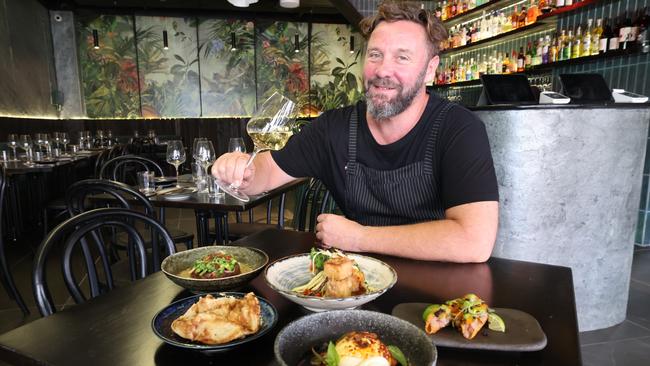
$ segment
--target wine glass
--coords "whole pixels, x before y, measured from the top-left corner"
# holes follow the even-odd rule
[[[19,143],[21,148],[25,150],[27,159],[30,163],[31,162],[33,157],[32,148],[33,145],[32,140],[30,135],[24,134],[25,135],[20,135]]]
[[[236,138],[231,138],[229,139],[228,152],[237,152],[246,153],[246,147],[243,138],[239,137],[234,137]]]
[[[296,107],[295,103],[281,94],[274,91],[274,94],[265,101],[257,112],[255,112],[247,124],[247,132],[254,143],[254,150],[249,159],[246,165],[247,168],[253,161],[255,157],[259,152],[267,150],[278,150],[284,147],[286,143],[293,133],[293,125],[295,121]],[[230,195],[240,200],[245,202],[249,201],[249,197],[244,193],[239,191],[237,186],[232,184],[226,185],[218,182],[221,188]]]
[[[13,150],[14,160],[18,160],[16,153],[16,149],[18,146],[18,139],[16,134],[9,134],[8,137],[8,143],[9,147]]]
[[[215,153],[214,148],[212,142],[205,139],[196,141],[195,149],[195,153],[194,151],[196,161],[200,163],[206,173],[206,177],[209,173],[208,167],[214,163],[215,159]]]
[[[63,145],[64,153],[67,153],[67,146],[69,142],[69,140],[68,133],[64,132],[62,132],[61,134],[60,132],[60,137],[62,145]]]
[[[184,147],[181,140],[172,140],[168,141],[166,155],[166,161],[175,167],[176,173],[177,182],[176,187],[181,188],[178,180],[179,173],[178,172],[178,167],[186,161],[186,155]]]

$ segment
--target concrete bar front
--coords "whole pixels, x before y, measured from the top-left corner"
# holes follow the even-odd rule
[[[477,107],[473,110],[485,123],[490,140],[500,192],[500,220],[498,236],[493,256],[565,266],[572,268],[580,332],[604,328],[623,322],[626,315],[632,259],[650,112],[648,104],[592,107],[584,106]]]

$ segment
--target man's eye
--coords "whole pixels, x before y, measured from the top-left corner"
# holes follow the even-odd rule
[[[407,56],[401,55],[397,57],[400,62],[407,62],[411,59]]]

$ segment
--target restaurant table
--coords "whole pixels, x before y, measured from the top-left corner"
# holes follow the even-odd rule
[[[251,195],[249,202],[243,202],[225,193],[221,198],[210,198],[207,193],[198,193],[192,194],[188,199],[174,200],[167,199],[165,196],[155,195],[148,198],[155,207],[170,207],[190,209],[194,209],[196,218],[198,239],[197,240],[199,246],[207,245],[209,240],[209,220],[211,216],[217,216],[217,221],[229,212],[243,212],[269,201],[307,182],[308,178],[298,178],[273,190],[257,195]],[[217,243],[221,237],[227,238],[228,233],[219,233],[219,225],[216,225],[217,233]]]
[[[177,348],[161,341],[152,331],[151,321],[156,313],[174,301],[192,295],[166,278],[162,272],[148,277],[99,297],[0,335],[0,360],[21,365],[47,364],[72,366],[133,365],[275,365],[273,347],[276,335],[288,323],[311,312],[284,298],[267,285],[262,274],[239,292],[252,291],[271,302],[278,311],[278,322],[270,332],[259,338],[223,353],[205,353]],[[581,361],[571,272],[570,268],[495,258],[480,264],[460,264],[422,261],[378,255],[372,255],[392,266],[397,271],[398,279],[394,287],[375,300],[362,306],[363,309],[388,313],[398,304],[408,302],[428,302],[436,303],[471,292],[483,297],[491,307],[515,308],[533,315],[539,322],[548,339],[548,344],[543,350],[534,352],[504,352],[467,350],[438,347],[438,366],[459,365],[580,365]],[[293,254],[307,252],[315,243],[314,233],[269,229],[239,240],[234,244],[262,249],[269,255],[271,261]]]

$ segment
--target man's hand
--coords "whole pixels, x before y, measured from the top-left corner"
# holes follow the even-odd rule
[[[316,237],[324,246],[335,247],[342,250],[359,252],[363,250],[360,245],[364,230],[363,226],[340,215],[328,214],[320,214],[317,218],[316,233]]]
[[[239,152],[222,154],[213,165],[211,172],[214,177],[227,184],[231,184],[244,191],[251,183],[255,176],[255,164],[247,165],[250,156],[247,154]]]

